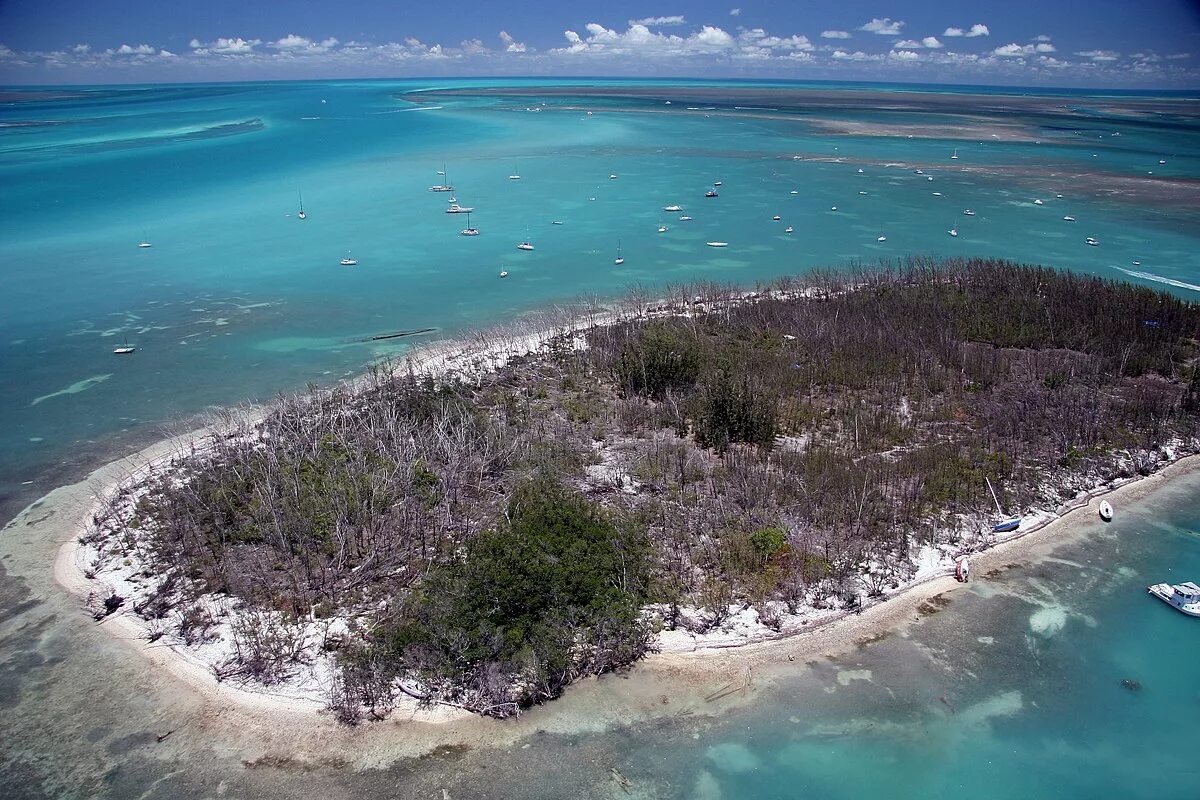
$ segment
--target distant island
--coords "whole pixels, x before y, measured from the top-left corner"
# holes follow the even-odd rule
[[[103,494],[75,555],[90,583],[89,609],[99,618],[132,611],[147,636],[202,657],[218,680],[277,687],[304,684],[347,724],[385,715],[401,700],[502,717],[557,696],[577,678],[625,668],[656,648],[685,649],[793,634],[862,607],[997,541],[993,526],[1002,516],[1021,516],[1024,528],[1051,517],[1083,493],[1149,473],[1200,448],[1200,305],[1132,284],[995,260],[911,261],[878,269],[810,274],[750,291],[718,286],[681,287],[660,300],[632,297],[618,307],[562,317],[540,330],[483,335],[459,348],[430,348],[343,385],[283,397],[261,413],[228,411],[202,436]]]

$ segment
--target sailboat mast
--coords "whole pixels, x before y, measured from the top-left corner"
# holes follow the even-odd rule
[[[1002,516],[1003,514],[996,494],[991,484],[989,479],[985,475],[985,480],[992,495],[998,514]]]

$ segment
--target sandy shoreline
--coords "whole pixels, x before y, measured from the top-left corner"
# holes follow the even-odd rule
[[[688,684],[717,679],[737,682],[759,665],[793,661],[801,663],[846,652],[865,642],[904,628],[919,618],[918,608],[933,596],[967,588],[956,581],[948,568],[901,585],[858,613],[845,613],[802,630],[736,642],[699,643],[693,650],[676,650],[648,655],[629,674],[657,684],[677,682]],[[57,490],[21,513],[22,518],[53,495],[66,493],[59,501],[72,511],[54,527],[58,547],[52,574],[58,585],[82,600],[95,586],[82,572],[79,536],[102,500],[120,486],[177,455],[209,432],[204,428],[163,441],[97,469],[82,482]],[[133,615],[119,612],[101,622],[109,634],[127,643],[135,652],[207,703],[235,706],[239,712],[253,716],[319,719],[325,706],[310,699],[272,694],[269,689],[217,682],[209,666],[192,657],[182,648],[146,642],[144,625]],[[1168,482],[1200,472],[1200,454],[1180,458],[1152,475],[1132,480],[1114,489],[1099,488],[1059,509],[1061,513],[971,556],[975,580],[987,580],[987,572],[1015,562],[1026,564],[1097,524],[1096,510],[1100,497],[1107,497],[1120,514],[1122,502],[1140,499]],[[427,723],[466,722],[474,715],[451,708],[421,709],[400,705],[393,719]]]

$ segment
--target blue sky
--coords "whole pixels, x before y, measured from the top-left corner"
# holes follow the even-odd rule
[[[367,77],[529,75],[617,75],[872,80],[1066,86],[1200,87],[1200,3],[1195,0],[961,0],[957,2],[873,2],[820,0],[705,2],[635,0],[585,4],[559,0],[424,2],[376,0],[214,0],[187,2],[176,0],[0,0],[0,83],[90,83]]]

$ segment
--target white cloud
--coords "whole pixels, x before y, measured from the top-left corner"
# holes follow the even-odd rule
[[[174,53],[165,49],[161,49],[158,56],[165,58],[174,58],[178,56]]]
[[[731,16],[740,16],[741,12],[741,8],[739,7],[730,9],[729,14]]]
[[[275,42],[273,46],[279,49],[301,49],[306,48],[312,45],[312,41],[308,38],[292,34],[290,34]]]
[[[589,23],[585,26],[588,36],[584,38],[574,31],[568,30],[564,32],[568,46],[550,52],[561,54],[587,53],[601,55],[616,55],[652,57],[670,57],[720,53],[734,49],[735,38],[721,28],[705,25],[699,31],[685,37],[651,31],[644,25],[632,25],[624,32],[608,29],[597,23]]]
[[[888,55],[889,58],[893,60],[906,61],[914,61],[919,59],[920,57],[917,53],[910,50],[893,50]]]
[[[1037,54],[1050,53],[1056,52],[1056,48],[1052,44],[1042,43],[1023,45],[1019,45],[1015,43],[1011,43],[1006,45],[995,48],[992,52],[996,55],[1004,57],[1023,57]]]
[[[157,53],[157,48],[146,44],[142,44],[132,47],[127,44],[123,44],[113,52],[118,55],[152,55]]]
[[[767,34],[761,27],[743,31],[738,35],[738,40],[744,47],[751,46],[772,49],[798,51],[811,51],[816,48],[807,37],[802,35],[795,35],[783,38]]]
[[[849,52],[842,50],[835,50],[831,57],[837,60],[862,61],[875,60],[875,57],[869,55],[861,51]]]
[[[941,34],[945,37],[967,37],[971,38],[990,35],[990,31],[987,25],[977,23],[971,26],[969,30],[964,31],[964,29],[956,27],[949,27]]]
[[[649,17],[638,20],[630,20],[628,24],[631,26],[635,25],[654,26],[675,26],[687,24],[685,18],[681,15]]]
[[[322,53],[327,52],[337,46],[339,42],[335,37],[329,37],[319,42],[316,42],[305,37],[292,34],[288,35],[268,45],[274,49],[294,53],[302,52],[315,53]]]
[[[527,49],[525,44],[517,41],[506,31],[501,30],[498,37],[505,46],[506,52],[513,53],[525,53]]]
[[[1076,52],[1075,55],[1089,59],[1094,62],[1109,62],[1118,60],[1120,56],[1119,52],[1100,50],[1092,50],[1090,51]]]
[[[1051,41],[1051,37],[1044,34],[1040,34],[1034,37],[1034,41],[1039,42],[1047,42]]]
[[[849,32],[838,30],[826,30],[819,35],[823,38],[832,39],[847,39],[851,38],[851,34]]]
[[[921,43],[925,48],[932,49],[939,49],[944,46],[935,36],[928,36],[923,38]]]
[[[1168,60],[1180,60],[1187,59],[1191,57],[1191,53],[1177,53],[1173,54],[1169,54],[1164,57]]]
[[[899,35],[905,24],[903,21],[893,21],[889,18],[873,18],[871,21],[861,26],[858,30],[884,35]]]
[[[924,46],[920,42],[913,40],[901,40],[894,43],[893,47],[896,49],[919,49]]]
[[[214,42],[205,46],[194,38],[189,45],[198,52],[212,53],[226,55],[238,55],[251,53],[255,47],[263,43],[258,39],[246,40],[240,37],[230,38],[220,37]]]
[[[71,52],[81,55],[87,55],[91,50],[91,46],[88,44],[77,44],[71,47]]]

